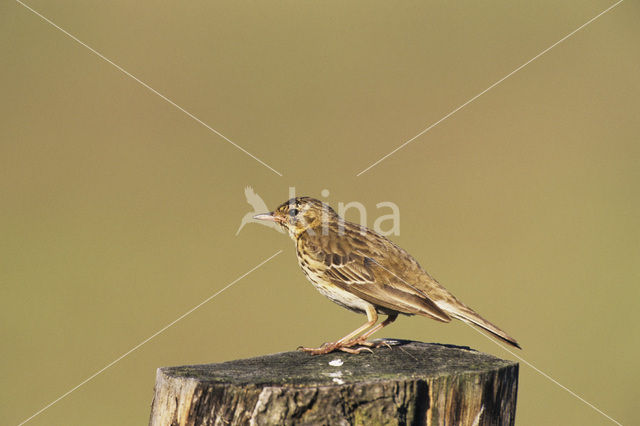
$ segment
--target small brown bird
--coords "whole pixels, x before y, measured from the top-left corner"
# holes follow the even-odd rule
[[[254,219],[273,221],[282,226],[295,242],[298,262],[304,273],[318,291],[336,303],[348,309],[367,315],[368,322],[337,341],[325,344],[318,348],[300,348],[312,354],[323,354],[338,350],[354,353],[382,344],[366,341],[372,334],[396,320],[398,315],[421,315],[443,322],[450,322],[452,317],[483,328],[501,340],[520,349],[517,341],[458,300],[425,271],[411,255],[385,237],[363,226],[343,220],[329,205],[309,197],[298,197],[288,200],[272,212],[258,215]],[[384,321],[376,325],[378,314],[388,315]]]

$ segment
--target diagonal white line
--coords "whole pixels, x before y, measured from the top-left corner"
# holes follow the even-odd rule
[[[283,176],[280,172],[276,170],[218,131],[200,119],[190,112],[173,101],[114,62],[76,37],[47,18],[20,0],[15,1],[69,37],[99,57],[110,64],[123,73],[185,114],[241,151],[272,171],[278,175]]]
[[[474,330],[518,359],[549,380],[566,391],[570,394],[584,403],[599,413],[613,422],[621,426],[623,425],[614,419],[598,408],[583,398],[542,371],[534,365],[528,361],[507,348],[503,345],[497,342],[493,339],[481,331],[469,324],[465,322],[463,323],[468,326]]]
[[[471,325],[463,321],[467,325],[518,359],[552,382],[566,391],[593,409],[613,422],[621,426],[621,423],[620,423],[586,400],[536,367],[531,363],[507,348]],[[380,267],[410,287],[416,289],[413,286],[373,259],[372,260]],[[367,258],[367,256],[357,251],[355,252]]]
[[[111,362],[60,396],[26,419],[21,422],[18,426],[23,425],[63,399],[76,390],[112,366],[120,361],[163,332],[223,292],[271,260],[282,252],[280,249],[279,251],[252,268],[248,271],[231,282],[224,287],[165,326]]]
[[[545,54],[605,14],[623,2],[625,0],[620,0],[609,7],[547,48],[494,83],[484,90],[468,100],[450,112],[440,119],[421,131],[416,135],[400,145],[396,148],[357,174],[356,178],[366,172],[415,140],[468,105],[525,67]]]

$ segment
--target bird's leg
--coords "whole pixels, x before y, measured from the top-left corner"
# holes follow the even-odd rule
[[[357,329],[335,342],[327,343],[323,344],[320,348],[311,348],[301,347],[297,348],[312,355],[325,354],[337,350],[339,350],[350,353],[359,353],[362,349],[351,349],[351,346],[355,346],[357,344],[355,337],[374,326],[378,319],[377,313],[374,307],[369,305],[366,310],[368,321],[363,325]]]
[[[368,342],[367,340],[371,335],[390,324],[396,320],[398,315],[397,313],[393,313],[388,316],[384,321],[372,328],[360,336],[356,338],[349,342],[349,346],[357,345],[361,345],[371,347],[376,347],[380,346],[384,344],[383,342],[376,343]]]
[[[364,332],[374,326],[378,319],[378,315],[374,307],[367,305],[366,312],[368,321],[362,326],[340,339],[335,343],[341,344],[353,341],[355,337],[359,335],[360,333]]]

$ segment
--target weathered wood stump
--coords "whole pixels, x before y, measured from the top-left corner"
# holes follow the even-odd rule
[[[465,347],[402,341],[395,341],[391,348],[383,347],[375,349],[374,353],[348,354],[341,352],[315,356],[296,351],[214,364],[159,368],[157,374],[150,425],[222,425],[248,424],[255,425],[332,424],[467,425],[513,425],[515,420],[518,373],[518,364],[475,351]]]

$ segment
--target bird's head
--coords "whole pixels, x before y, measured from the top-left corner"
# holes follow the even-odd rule
[[[296,239],[304,232],[310,230],[313,232],[322,232],[323,225],[333,220],[339,220],[339,216],[335,212],[330,206],[316,199],[308,197],[295,197],[283,203],[272,212],[256,215],[253,219],[273,221],[277,223],[287,230],[292,239]]]

